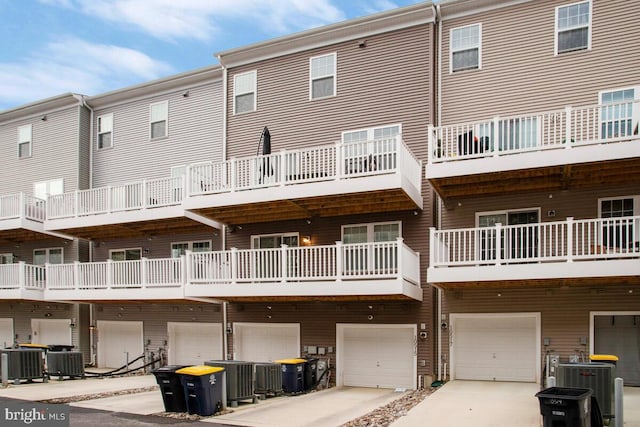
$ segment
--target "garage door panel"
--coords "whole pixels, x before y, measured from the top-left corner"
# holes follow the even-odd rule
[[[623,378],[626,385],[640,386],[640,315],[621,315],[599,315],[594,317],[594,349],[596,354],[612,354],[619,357],[616,370],[616,375]]]
[[[32,329],[32,343],[50,345],[54,344],[61,345],[72,345],[71,323],[71,319],[32,319],[31,323]]]
[[[415,331],[413,326],[404,325],[396,327],[371,326],[365,327],[356,326],[352,328],[343,324],[342,329],[341,355],[342,353],[341,368],[344,386],[391,388],[414,388],[415,350]]]
[[[257,362],[272,362],[275,360],[293,358],[300,356],[299,324],[266,324],[236,323],[234,326],[234,334],[233,338],[235,355],[235,359]]]
[[[3,348],[10,347],[13,345],[14,341],[13,318],[0,318],[0,345]]]
[[[218,323],[190,323],[168,322],[167,326],[169,339],[169,364],[179,364],[198,365],[210,360],[218,360],[223,358],[222,347],[222,324]]]
[[[98,366],[105,368],[118,368],[142,355],[144,350],[143,343],[143,322],[131,321],[97,321],[98,335]],[[141,360],[130,364],[130,368],[138,367],[143,365],[144,361]]]
[[[453,332],[452,353],[454,358],[456,379],[503,381],[515,381],[532,382],[536,381],[537,359],[537,321],[535,316],[522,316],[516,317],[501,316],[497,317],[466,317],[456,318]]]

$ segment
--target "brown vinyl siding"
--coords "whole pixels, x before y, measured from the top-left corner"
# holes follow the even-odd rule
[[[171,177],[171,167],[205,161],[218,161],[222,159],[222,82],[217,80],[197,87],[188,87],[189,96],[183,96],[185,89],[155,95],[121,104],[95,110],[94,117],[93,160],[93,188],[145,179]],[[167,138],[150,139],[149,128],[149,106],[154,103],[168,100],[168,134]],[[113,112],[113,147],[97,150],[97,117]]]
[[[442,66],[442,124],[454,124],[507,115],[530,113],[561,109],[568,105],[583,106],[598,104],[598,91],[638,85],[640,81],[637,71],[640,55],[637,45],[640,41],[637,24],[640,19],[640,3],[623,0],[592,0],[592,49],[570,52],[554,56],[555,7],[574,3],[569,0],[537,0],[517,5],[500,8],[491,11],[449,20],[443,21]],[[450,29],[477,23],[482,23],[482,69],[450,73]]]

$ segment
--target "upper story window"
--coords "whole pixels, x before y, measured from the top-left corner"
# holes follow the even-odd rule
[[[451,72],[481,68],[481,23],[452,29],[450,36],[450,46],[451,58],[450,56]]]
[[[601,130],[601,138],[606,138],[627,137],[633,135],[638,135],[639,131],[640,115],[640,109],[637,102],[634,102],[640,90],[639,88],[627,88],[623,89],[606,91],[600,93],[600,104],[602,105],[600,114]]]
[[[53,264],[63,264],[63,248],[47,248],[45,249],[35,249],[33,253],[33,261],[34,265],[45,265],[46,263]]]
[[[239,74],[234,76],[234,114],[256,111],[257,107],[257,72],[256,70]]]
[[[174,258],[178,258],[181,256],[186,254],[186,251],[197,252],[207,252],[211,251],[211,241],[192,241],[190,242],[180,242],[171,244],[171,256]]]
[[[310,99],[315,99],[336,96],[336,53],[332,53],[326,55],[318,56],[310,58]]]
[[[33,195],[38,198],[46,200],[49,195],[56,195],[63,194],[64,190],[63,179],[59,178],[61,179],[56,179],[47,181],[43,181],[34,183]]]
[[[156,103],[150,105],[150,138],[153,139],[166,137],[168,134],[168,101],[164,101]]]
[[[342,242],[346,244],[364,243],[371,242],[385,242],[394,241],[401,236],[401,222],[384,222],[382,223],[374,223],[350,225],[346,225],[342,227]]]
[[[370,141],[384,139],[389,139],[394,138],[401,133],[401,127],[401,124],[392,125],[376,127],[351,131],[342,132],[342,141],[345,143],[353,143]]]
[[[31,124],[27,125],[21,126],[18,129],[18,158],[24,158],[31,157],[32,153],[32,125]]]
[[[127,248],[125,249],[118,249],[110,250],[110,259],[114,261],[123,261],[140,260],[142,256],[142,248]]]
[[[257,249],[280,248],[282,244],[291,247],[299,247],[299,234],[295,232],[293,233],[270,234],[266,235],[253,235],[251,238],[251,245],[252,249]]]
[[[98,137],[97,142],[97,148],[100,149],[109,148],[113,146],[113,140],[112,136],[113,128],[113,113],[109,114],[103,115],[97,118]]]
[[[556,7],[556,47],[555,45],[556,54],[578,50],[590,49],[591,45],[591,1],[586,1],[563,6]]]
[[[599,244],[606,248],[617,248],[617,251],[636,251],[640,250],[640,222],[637,217],[640,213],[640,196],[634,196],[620,197],[599,199],[599,215],[602,220],[601,238]]]

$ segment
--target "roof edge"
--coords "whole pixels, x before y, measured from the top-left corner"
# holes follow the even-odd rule
[[[76,106],[81,104],[84,95],[69,92],[63,94],[26,104],[2,111],[0,111],[0,123],[11,121],[21,118],[25,118],[36,115],[44,114],[55,110],[59,110],[66,107]]]

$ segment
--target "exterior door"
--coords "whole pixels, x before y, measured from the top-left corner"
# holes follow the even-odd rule
[[[499,238],[501,260],[517,261],[538,257],[539,210],[526,210],[524,211],[512,211],[483,214],[478,215],[478,223],[479,231],[478,236],[479,260],[484,261],[492,261],[496,260],[497,243]],[[498,237],[495,226],[499,223],[503,225],[502,231]]]
[[[372,246],[365,243],[374,243],[395,242],[401,235],[401,225],[398,221],[389,223],[376,223],[344,226],[342,232],[342,240],[345,245],[344,252],[343,267],[347,273],[355,274],[354,273],[371,271],[376,273],[393,272],[397,266],[397,253],[393,246],[385,245],[378,245]]]
[[[142,355],[144,350],[143,345],[143,322],[139,321],[97,321],[98,335],[98,367],[103,368],[118,368],[132,361]],[[143,361],[141,360],[131,364],[130,367],[138,367],[143,365]]]
[[[13,318],[0,318],[0,348],[7,348],[11,347],[14,343],[14,339]]]
[[[71,319],[31,319],[32,335],[32,343],[36,344],[53,345],[72,345]]]
[[[616,376],[624,379],[624,384],[632,386],[640,386],[640,314],[636,315],[599,315],[594,317],[594,354],[602,354],[615,355],[619,358],[616,369]]]
[[[289,234],[254,236],[252,238],[252,249],[265,249],[262,251],[255,251],[252,258],[253,266],[253,270],[257,279],[270,280],[282,277],[281,246],[286,245],[289,247],[299,247],[299,237],[297,233],[287,233]],[[287,260],[288,276],[294,276],[298,268],[298,261],[295,255],[290,252]]]

